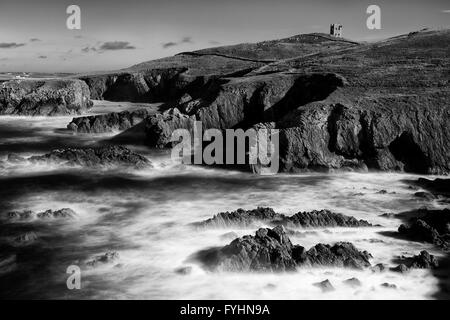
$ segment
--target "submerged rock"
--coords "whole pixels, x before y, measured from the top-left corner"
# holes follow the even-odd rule
[[[343,281],[343,283],[351,287],[353,287],[353,288],[362,286],[362,285],[361,281],[357,278],[354,277]]]
[[[255,236],[247,235],[241,238],[236,239],[229,244],[221,248],[216,248],[205,250],[197,254],[195,258],[200,261],[208,268],[213,270],[230,271],[291,271],[300,266],[330,266],[337,267],[362,268],[371,266],[369,260],[371,255],[365,251],[363,252],[359,251],[350,243],[340,242],[332,245],[319,244],[307,251],[301,246],[292,244],[283,227],[279,226],[272,229],[261,228],[255,232]]]
[[[0,114],[31,115],[49,116],[62,115],[79,114],[85,111],[92,106],[89,88],[85,82],[77,79],[42,79],[36,80],[28,79],[26,80],[12,80],[0,84]]]
[[[95,256],[94,258],[86,262],[86,266],[87,265],[91,267],[95,267],[99,265],[100,264],[106,264],[116,262],[119,258],[119,254],[115,251],[109,251],[104,254]]]
[[[383,283],[379,286],[385,287],[383,288],[393,289],[397,289],[397,286],[395,284],[387,283]]]
[[[416,197],[428,200],[433,200],[437,198],[432,194],[428,192],[417,192],[413,195]]]
[[[325,210],[306,212],[299,212],[291,216],[287,216],[277,213],[271,208],[258,207],[258,208],[250,210],[239,209],[231,212],[222,212],[207,220],[198,223],[199,226],[207,226],[222,227],[231,226],[246,227],[254,225],[257,222],[264,222],[273,225],[283,225],[287,227],[301,227],[305,228],[324,227],[364,227],[373,226],[365,220],[357,220],[356,218]]]
[[[409,269],[405,264],[401,264],[396,267],[392,268],[390,268],[391,271],[401,273],[405,273],[409,271]]]
[[[318,287],[323,291],[321,292],[330,292],[335,290],[335,289],[331,283],[327,278],[326,280],[312,284],[315,286]]]
[[[22,211],[12,211],[7,213],[6,217],[10,220],[27,220],[31,219],[35,216],[35,212],[34,212],[30,210],[24,210]]]
[[[401,258],[402,264],[403,265],[407,268],[416,269],[433,269],[438,267],[439,266],[438,259],[433,255],[424,250],[419,253],[419,255],[415,255],[411,257],[406,257],[402,256]]]
[[[58,149],[41,156],[33,156],[27,159],[29,161],[33,163],[37,163],[60,164],[72,166],[96,167],[105,166],[122,166],[140,168],[150,167],[151,165],[150,161],[146,158],[138,154],[123,146],[103,146],[105,147],[85,148],[78,148]]]
[[[13,240],[17,243],[20,244],[28,244],[33,242],[37,240],[38,238],[35,232],[28,232],[18,236]]]
[[[450,179],[444,179],[438,178],[434,180],[431,180],[423,178],[419,178],[416,182],[416,184],[430,191],[435,195],[441,195],[445,196],[450,197]]]
[[[386,265],[381,263],[380,263],[378,264],[377,264],[371,268],[372,272],[376,273],[380,273],[386,270]]]

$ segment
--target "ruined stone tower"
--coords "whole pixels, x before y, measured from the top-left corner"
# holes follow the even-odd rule
[[[336,37],[341,38],[342,36],[342,26],[341,24],[337,24],[335,23],[330,25],[330,35]]]

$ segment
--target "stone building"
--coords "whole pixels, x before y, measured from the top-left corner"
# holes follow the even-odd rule
[[[336,37],[341,38],[342,36],[342,26],[341,24],[337,24],[335,23],[330,25],[330,35]]]

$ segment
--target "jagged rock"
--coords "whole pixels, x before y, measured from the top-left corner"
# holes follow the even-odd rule
[[[151,112],[146,109],[137,109],[139,110],[130,111],[116,112],[105,114],[82,117],[75,118],[66,126],[69,130],[80,133],[101,133],[117,131],[122,131],[132,127],[143,121]]]
[[[392,268],[390,268],[391,271],[401,273],[405,273],[409,271],[409,269],[405,264],[401,264],[396,267]]]
[[[379,286],[385,287],[383,288],[393,289],[397,289],[397,286],[394,284],[387,283],[383,283]]]
[[[119,258],[119,254],[115,251],[109,251],[104,254],[95,256],[94,258],[86,262],[86,266],[87,265],[91,267],[95,267],[99,265],[100,264],[104,264],[116,262]]]
[[[25,210],[21,211],[12,211],[7,213],[7,218],[11,220],[27,220],[31,219],[35,216],[35,212],[28,210]]]
[[[354,277],[343,281],[343,283],[351,287],[353,287],[353,288],[362,286],[362,284],[360,280]]]
[[[28,79],[26,80],[13,80],[0,84],[0,114],[37,115],[51,116],[58,115],[80,114],[92,106],[89,89],[86,83],[80,80],[72,79],[56,79],[34,80]]]
[[[323,292],[330,292],[335,290],[331,283],[328,279],[325,280],[321,282],[315,283],[313,285],[320,288],[322,291]]]
[[[359,251],[350,243],[341,242],[337,243],[332,246],[323,244],[319,244],[307,251],[301,246],[292,244],[281,225],[271,229],[260,228],[253,237],[249,235],[236,239],[229,244],[221,248],[208,249],[201,252],[196,255],[196,259],[203,263],[205,267],[215,270],[230,271],[291,271],[300,266],[327,266],[357,268],[362,268],[370,266],[369,258],[371,257],[369,253]]]
[[[54,211],[52,210],[47,210],[43,212],[38,213],[36,217],[43,219],[53,218],[58,219],[62,219],[75,218],[76,214],[72,209],[68,208],[64,208],[62,209]]]
[[[416,197],[428,200],[432,200],[436,199],[436,197],[430,193],[426,192],[417,192],[413,195]]]
[[[86,148],[78,148],[58,149],[41,156],[33,156],[27,159],[28,161],[38,163],[60,164],[72,166],[99,167],[100,166],[123,166],[139,168],[151,167],[150,161],[146,158],[136,153],[125,147],[119,146],[104,146],[106,147]]]
[[[407,257],[401,256],[402,264],[406,266],[405,267],[413,269],[433,269],[438,267],[439,265],[437,258],[433,255],[430,254],[426,251],[424,250],[419,253],[419,255],[415,255],[412,257]]]
[[[277,213],[271,208],[258,207],[258,208],[250,210],[239,209],[231,212],[222,212],[209,219],[196,224],[202,226],[209,226],[222,227],[231,226],[246,227],[254,225],[257,222],[264,222],[273,225],[283,225],[289,227],[301,227],[305,228],[324,227],[367,227],[372,225],[364,220],[358,220],[353,217],[346,216],[338,213],[334,213],[328,210],[324,210],[307,212],[299,212],[290,217]]]
[[[187,275],[191,273],[192,271],[192,267],[188,266],[190,267],[182,267],[175,269],[175,273],[182,275]]]
[[[419,216],[411,219],[409,225],[402,224],[397,231],[411,240],[429,242],[435,244],[445,249],[448,248],[450,239],[450,209],[436,210],[430,210],[424,209],[419,211]]]
[[[379,273],[380,273],[386,270],[386,266],[384,264],[380,263],[378,264],[377,264],[371,268],[372,272]]]

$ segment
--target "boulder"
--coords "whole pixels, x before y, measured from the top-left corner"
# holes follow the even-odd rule
[[[118,252],[114,251],[109,251],[104,254],[96,256],[86,262],[86,265],[92,267],[96,267],[103,264],[107,264],[116,262],[119,258],[119,256]]]
[[[353,277],[343,281],[343,283],[347,285],[348,286],[353,287],[351,288],[361,287],[362,285],[361,281],[357,278]]]
[[[369,267],[371,255],[365,251],[363,252],[359,251],[350,243],[340,242],[333,245],[319,244],[307,251],[304,247],[297,245],[293,245],[282,226],[278,226],[272,229],[260,228],[253,237],[249,235],[236,239],[229,244],[221,248],[214,248],[205,250],[198,253],[195,257],[198,260],[206,267],[213,270],[230,271],[292,271],[301,266],[322,266],[355,268],[359,269]]]
[[[26,80],[12,80],[0,84],[0,114],[24,115],[41,116],[49,116],[79,114],[88,110],[93,104],[90,98],[90,92],[86,83],[80,80],[74,79],[56,79],[34,80],[28,79]]]

